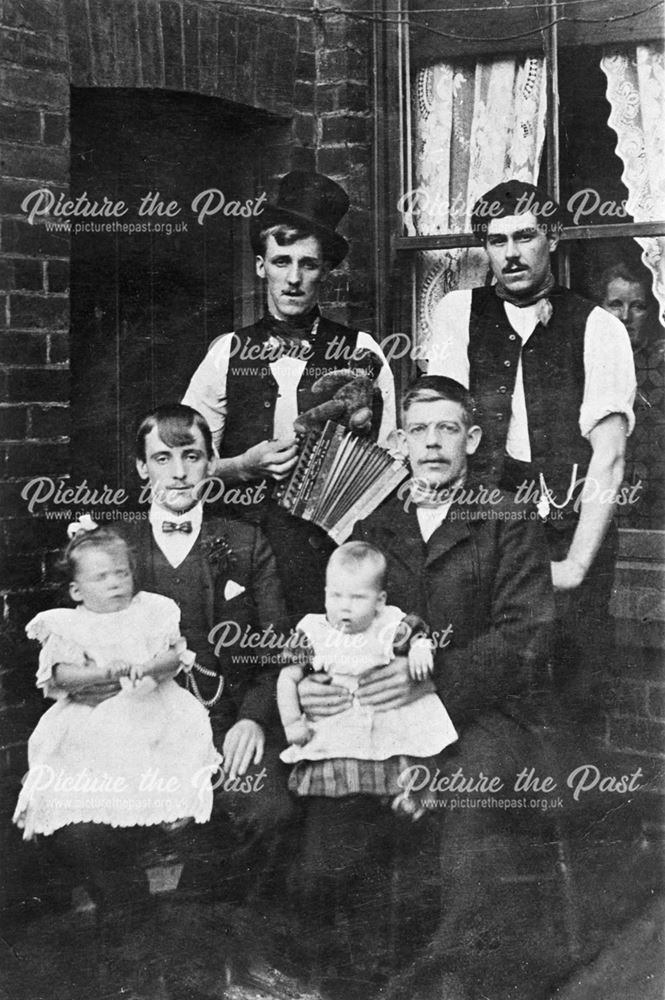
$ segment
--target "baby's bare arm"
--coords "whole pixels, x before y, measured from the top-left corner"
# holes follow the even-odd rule
[[[311,730],[304,717],[298,695],[297,685],[303,678],[305,674],[305,668],[299,664],[292,664],[283,668],[280,672],[277,683],[277,700],[280,717],[287,739],[292,744],[302,745],[311,738]]]

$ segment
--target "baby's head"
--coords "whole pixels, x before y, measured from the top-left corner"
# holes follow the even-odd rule
[[[386,557],[374,546],[366,542],[354,541],[345,543],[333,552],[327,565],[325,603],[327,621],[335,628],[349,634],[361,633],[369,627],[386,603],[385,581],[387,569]]]
[[[125,609],[131,602],[133,595],[133,568],[130,550],[124,538],[110,527],[99,527],[94,530],[80,530],[70,542],[63,555],[63,566],[69,577],[69,592],[72,599],[92,612],[109,613]]]

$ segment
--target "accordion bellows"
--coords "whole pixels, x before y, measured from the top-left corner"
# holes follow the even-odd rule
[[[276,501],[293,515],[312,522],[323,528],[336,543],[340,544],[348,538],[356,521],[368,516],[409,474],[407,465],[404,459],[369,441],[360,438],[336,423],[328,421],[322,431],[311,432],[303,439],[298,461],[290,477],[277,487],[274,494]]]

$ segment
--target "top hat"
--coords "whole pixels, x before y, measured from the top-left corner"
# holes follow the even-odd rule
[[[324,257],[328,259],[332,268],[337,267],[348,253],[348,243],[335,229],[349,208],[349,198],[341,186],[327,176],[317,173],[295,169],[281,178],[277,200],[274,205],[268,204],[260,214],[250,220],[250,240],[254,252],[260,256],[263,252],[260,240],[261,231],[275,225],[285,224],[306,230],[320,239]]]
[[[512,179],[497,185],[489,191],[480,196],[473,207],[471,217],[471,228],[478,241],[484,242],[488,227],[492,219],[521,214],[530,210],[539,222],[547,228],[548,232],[556,232],[561,226],[562,213],[559,205],[548,193],[532,184]]]

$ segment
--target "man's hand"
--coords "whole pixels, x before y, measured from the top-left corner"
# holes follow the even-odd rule
[[[293,469],[297,460],[297,446],[295,438],[283,438],[270,441],[263,441],[244,452],[239,458],[239,473],[242,481],[250,481],[270,477],[278,481],[283,480]]]
[[[70,700],[77,703],[95,707],[109,698],[114,696],[120,692],[121,686],[118,680],[111,680],[107,681],[101,681],[87,686],[69,694]]]
[[[561,591],[573,590],[580,586],[584,579],[585,575],[583,567],[574,560],[566,559],[551,563],[552,580],[554,589]]]
[[[262,760],[265,743],[265,737],[262,727],[254,721],[249,719],[242,719],[231,727],[226,735],[223,746],[224,768],[226,775],[232,779],[244,775],[252,764],[258,765]]]
[[[404,706],[420,699],[426,694],[433,693],[435,689],[432,680],[416,681],[410,676],[407,657],[396,657],[388,665],[374,668],[364,674],[360,680],[356,696],[361,705],[366,705],[377,711],[386,711]]]
[[[298,683],[298,695],[302,711],[313,721],[335,715],[351,707],[352,701],[349,691],[344,687],[332,684],[330,676],[323,673],[315,673],[307,676]]]

